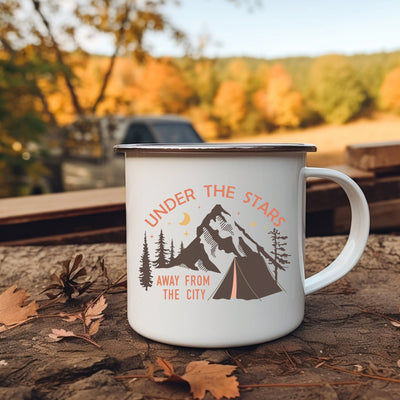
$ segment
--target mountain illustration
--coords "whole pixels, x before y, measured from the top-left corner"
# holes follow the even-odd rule
[[[224,298],[228,299],[233,298],[250,299],[261,298],[283,290],[272,276],[267,265],[266,260],[277,268],[284,270],[283,266],[279,265],[271,255],[266,252],[262,246],[258,245],[222,206],[217,203],[197,228],[195,239],[175,258],[162,268],[168,268],[179,266],[193,270],[219,273],[224,272],[220,282],[212,297],[216,299]],[[221,269],[222,260],[226,267]]]

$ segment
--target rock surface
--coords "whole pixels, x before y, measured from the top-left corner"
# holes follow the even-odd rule
[[[0,334],[0,399],[41,399],[56,400],[105,399],[109,400],[172,399],[191,399],[188,387],[155,383],[146,379],[137,379],[130,383],[117,380],[115,376],[127,374],[145,374],[149,363],[154,363],[157,357],[165,358],[173,364],[177,372],[182,373],[189,362],[203,360],[218,363],[237,365],[236,375],[240,385],[267,384],[271,383],[288,384],[314,383],[320,386],[302,387],[247,388],[241,386],[241,399],[322,399],[326,400],[347,399],[397,399],[400,392],[399,342],[400,332],[385,316],[399,319],[400,289],[400,237],[391,235],[371,235],[366,251],[356,268],[339,281],[307,298],[304,323],[293,333],[276,341],[255,346],[217,350],[184,348],[157,343],[139,336],[130,328],[126,319],[126,293],[106,295],[108,306],[104,312],[105,318],[95,338],[101,349],[79,339],[69,339],[54,343],[48,336],[52,328],[70,329],[70,325],[59,318],[42,318]],[[35,299],[44,298],[40,293],[49,283],[50,274],[59,271],[61,261],[81,252],[85,257],[83,263],[92,264],[103,255],[110,275],[116,278],[126,270],[125,245],[110,244],[28,247],[0,247],[0,293],[13,284],[25,289]],[[308,275],[316,272],[337,256],[345,241],[345,236],[306,239],[306,262]],[[352,375],[339,370],[344,369],[369,376]],[[331,384],[357,380],[360,384]],[[214,398],[207,392],[206,399]]]

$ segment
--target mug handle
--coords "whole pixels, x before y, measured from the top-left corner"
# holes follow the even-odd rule
[[[306,177],[312,177],[327,178],[335,182],[341,186],[345,192],[349,200],[351,209],[351,225],[348,239],[343,249],[337,258],[323,270],[313,275],[305,280],[304,289],[306,295],[314,292],[325,287],[341,278],[351,270],[358,262],[366,246],[369,234],[370,224],[370,218],[368,204],[364,195],[359,186],[350,178],[346,175],[333,169],[304,167],[301,174],[304,185]],[[300,246],[301,250],[305,247]]]

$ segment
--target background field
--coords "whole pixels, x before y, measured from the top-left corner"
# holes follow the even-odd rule
[[[311,166],[325,166],[336,165],[345,163],[345,150],[347,145],[359,143],[389,141],[400,140],[400,118],[395,116],[387,115],[381,115],[371,119],[363,119],[343,125],[325,125],[303,130],[298,130],[287,132],[278,132],[271,134],[265,134],[249,137],[236,138],[233,140],[227,140],[224,142],[240,142],[263,143],[267,142],[276,143],[310,143],[317,146],[317,153],[310,153],[308,156],[308,164]]]

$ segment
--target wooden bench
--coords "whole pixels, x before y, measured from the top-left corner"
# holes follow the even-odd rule
[[[123,187],[100,189],[14,198],[0,199],[0,243],[10,245],[25,244],[89,243],[109,241],[125,243],[125,192]],[[347,148],[348,165],[335,166],[331,167],[351,176],[360,186],[367,198],[370,207],[372,232],[400,232],[400,141],[381,144],[352,145]],[[310,178],[307,182],[307,236],[320,236],[347,233],[349,229],[350,211],[346,195],[338,185],[325,179]]]

